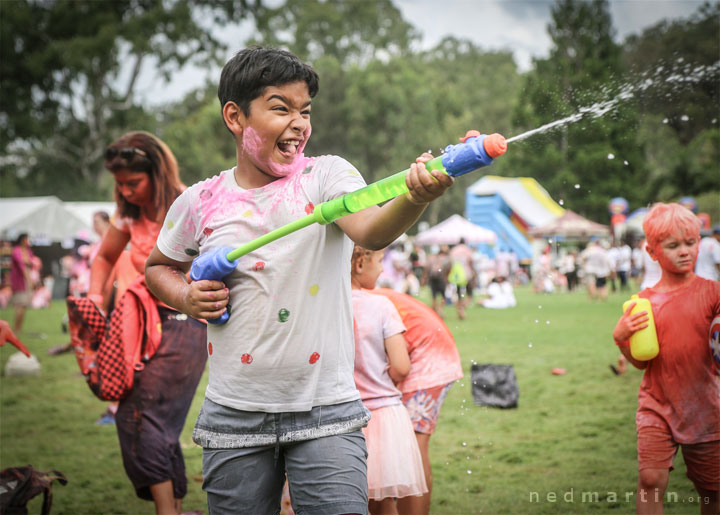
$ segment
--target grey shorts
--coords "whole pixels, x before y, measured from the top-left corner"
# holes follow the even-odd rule
[[[317,514],[368,513],[367,452],[364,437],[360,428],[367,423],[367,410],[357,401],[331,406],[317,407],[306,413],[248,413],[220,406],[206,399],[195,429],[195,441],[201,434],[210,439],[203,442],[203,488],[207,493],[209,514],[253,513],[264,514],[279,513],[283,486],[287,476],[294,511],[298,514]],[[242,445],[247,443],[248,437],[262,437],[266,435],[272,437],[275,442],[251,446],[226,447],[231,439]],[[296,441],[293,437],[312,435],[308,426],[314,429],[317,436]],[[234,438],[227,439],[230,432],[235,433]]]

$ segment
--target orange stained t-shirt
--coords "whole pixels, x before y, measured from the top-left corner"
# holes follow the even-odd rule
[[[700,443],[720,439],[720,380],[715,373],[709,342],[710,325],[714,317],[720,314],[720,283],[697,277],[673,292],[659,293],[650,288],[644,290],[638,295],[651,301],[659,345],[659,354],[648,362],[639,391],[636,423],[638,428],[649,426],[668,427],[675,441],[682,444]]]
[[[463,377],[462,367],[458,351],[452,334],[440,317],[429,307],[420,301],[406,294],[384,288],[377,288],[366,292],[383,295],[389,298],[399,313],[406,330],[404,334],[411,363],[411,368],[407,378],[396,386],[403,394],[445,385]]]
[[[115,279],[117,283],[116,304],[123,295],[131,283],[140,275],[144,275],[145,263],[154,246],[162,226],[161,224],[150,220],[143,216],[136,219],[125,217],[121,218],[116,215],[112,217],[111,222],[118,230],[130,236],[129,250],[124,250],[114,267]],[[158,304],[162,306],[167,306],[163,303]]]
[[[115,227],[122,232],[130,235],[130,259],[138,274],[144,274],[145,263],[151,252],[157,240],[162,224],[150,220],[143,216],[138,217],[140,218],[134,219],[127,217],[113,217],[112,222]]]

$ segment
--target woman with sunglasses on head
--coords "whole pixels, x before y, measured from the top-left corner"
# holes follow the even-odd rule
[[[120,401],[116,415],[116,423],[125,470],[140,498],[154,501],[157,513],[181,513],[181,502],[187,491],[187,481],[179,437],[207,359],[205,325],[159,302],[147,292],[157,305],[161,322],[162,337],[155,353],[135,375],[133,387],[128,396]],[[98,306],[103,306],[102,289],[120,255],[129,243],[131,260],[138,277],[132,288],[144,287],[144,268],[146,259],[153,248],[167,211],[174,200],[186,188],[180,181],[176,159],[165,143],[151,134],[144,132],[129,132],[110,145],[105,154],[105,167],[114,175],[117,210],[92,265],[88,297]]]

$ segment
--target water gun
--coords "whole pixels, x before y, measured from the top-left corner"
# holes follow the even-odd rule
[[[235,249],[224,247],[215,248],[203,254],[194,260],[191,267],[190,277],[193,281],[202,280],[221,280],[235,269],[237,259],[275,240],[315,223],[326,225],[342,217],[381,203],[408,192],[405,178],[409,168],[386,178],[332,200],[324,202],[315,206],[313,213],[270,232]],[[471,129],[462,139],[460,144],[446,146],[443,154],[425,163],[427,171],[438,170],[455,178],[477,169],[492,164],[495,158],[505,153],[507,146],[505,138],[498,133],[487,135]],[[219,318],[207,321],[214,324],[224,324],[230,316],[230,304],[227,311]]]

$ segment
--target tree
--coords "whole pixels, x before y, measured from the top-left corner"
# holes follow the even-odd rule
[[[720,169],[720,145],[718,141],[720,112],[720,66],[717,61],[720,54],[720,3],[706,3],[686,19],[661,22],[627,39],[624,49],[623,59],[636,76],[642,77],[653,85],[636,99],[644,118],[638,135],[646,150],[646,158],[651,175],[645,190],[647,196],[646,201],[673,200],[685,195],[697,195],[711,191],[720,192],[718,173]]]
[[[485,53],[470,42],[449,38],[430,51],[384,60],[375,59],[364,65],[353,65],[345,72],[338,63],[318,62],[321,79],[321,92],[313,104],[313,118],[314,132],[308,149],[314,154],[337,153],[345,157],[358,167],[368,182],[378,180],[409,167],[414,158],[426,150],[432,150],[437,157],[447,145],[456,143],[470,129],[479,129],[485,132],[505,132],[509,130],[512,107],[520,85],[514,61],[509,53]],[[479,178],[470,174],[462,178],[440,199],[433,203],[423,218],[435,224],[439,219],[463,211],[465,187]]]
[[[549,58],[535,61],[535,69],[527,74],[524,89],[515,113],[515,122],[525,130],[534,129],[555,121],[566,121],[555,130],[542,133],[520,143],[509,152],[503,169],[514,175],[531,175],[540,181],[554,198],[562,200],[567,207],[598,220],[607,219],[607,205],[610,199],[621,194],[632,203],[640,202],[645,166],[635,136],[638,119],[633,105],[619,102],[617,96],[624,85],[617,79],[623,75],[620,59],[620,48],[613,41],[613,31],[607,0],[558,0],[552,8],[552,22],[548,29],[554,43]]]
[[[117,0],[109,3],[90,0],[60,0],[49,2],[29,0],[0,1],[0,85],[3,95],[0,117],[2,121],[2,181],[4,194],[11,193],[20,183],[31,186],[35,194],[60,193],[74,196],[80,184],[84,193],[91,196],[100,187],[101,156],[108,142],[127,127],[153,129],[154,124],[134,97],[137,80],[146,62],[152,64],[159,76],[167,78],[172,71],[191,61],[199,64],[217,61],[223,47],[209,28],[199,23],[197,19],[211,19],[219,24],[251,14],[257,6],[246,1],[201,0],[193,3],[164,0]]]
[[[264,7],[258,9],[256,19],[258,33],[257,42],[277,46],[288,47],[302,59],[313,61],[323,56],[331,56],[344,65],[365,63],[373,59],[401,55],[407,52],[411,42],[418,37],[417,31],[403,19],[400,10],[389,0],[360,1],[356,0],[287,0],[284,4],[274,8]]]
[[[213,85],[201,90],[188,94],[183,101],[164,108],[157,113],[160,125],[158,133],[174,152],[180,167],[180,176],[185,184],[190,185],[214,175],[235,165],[236,159],[234,140],[222,120],[217,95],[217,87]]]

